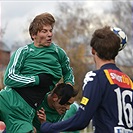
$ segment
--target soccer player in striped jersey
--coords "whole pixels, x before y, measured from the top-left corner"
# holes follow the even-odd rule
[[[33,131],[32,121],[34,117],[36,108],[40,105],[46,93],[54,88],[55,85],[59,82],[61,78],[63,78],[63,82],[67,84],[67,88],[71,88],[74,84],[74,77],[72,69],[70,66],[70,61],[65,51],[60,47],[56,44],[52,42],[53,32],[55,21],[54,17],[49,13],[43,13],[36,16],[31,23],[29,27],[29,31],[31,38],[33,41],[32,43],[19,48],[19,49],[14,52],[7,67],[4,77],[4,83],[6,87],[0,91],[0,120],[4,121],[6,125],[6,133],[27,133]]]
[[[55,133],[63,131],[72,131],[84,129],[89,123],[92,118],[95,128],[95,133],[133,133],[133,83],[129,77],[123,72],[118,68],[115,62],[115,59],[118,54],[120,46],[121,40],[111,29],[108,25],[104,27],[96,30],[93,35],[90,44],[92,48],[92,52],[96,66],[96,70],[88,72],[85,76],[84,81],[83,90],[83,94],[79,109],[74,116],[67,120],[60,122],[56,123],[42,122],[41,129],[42,133]]]

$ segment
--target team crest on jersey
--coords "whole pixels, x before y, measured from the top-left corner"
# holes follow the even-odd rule
[[[105,73],[108,80],[109,80],[110,84],[116,84],[121,87],[124,88],[129,88],[133,89],[133,83],[129,77],[125,74],[121,72],[116,70],[108,69],[109,70],[104,70]]]
[[[89,99],[85,97],[83,97],[80,103],[84,105],[86,105],[88,103]]]

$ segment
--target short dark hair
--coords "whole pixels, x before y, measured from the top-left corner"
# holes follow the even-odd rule
[[[110,30],[110,26],[106,26],[100,29],[95,30],[95,31],[92,36],[91,43],[90,41],[90,46],[96,50],[98,57],[105,60],[109,60],[113,59],[114,60],[117,55],[119,51],[120,45],[120,39],[114,32]]]
[[[29,27],[29,32],[32,40],[33,40],[32,35],[37,35],[37,32],[42,30],[44,25],[51,25],[53,28],[55,21],[55,20],[53,16],[49,13],[45,12],[47,13],[43,13],[41,14],[36,16],[31,23]]]
[[[75,90],[71,85],[63,83],[60,83],[52,90],[51,95],[56,94],[57,95],[59,99],[61,99],[59,103],[59,104],[63,105],[67,103],[70,98],[75,97],[76,97],[77,93],[78,95],[78,90]]]
[[[51,90],[51,95],[55,94],[60,98],[63,96],[62,89],[63,88],[68,85],[65,83],[59,83],[59,85],[58,83],[52,91]],[[79,91],[73,88],[73,93],[70,95],[73,97],[77,96],[78,92]],[[67,89],[67,88],[66,87],[66,89]]]

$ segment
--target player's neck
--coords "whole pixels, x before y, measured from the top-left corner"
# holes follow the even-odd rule
[[[104,65],[106,64],[113,63],[115,64],[115,60],[100,60],[102,59],[96,61],[96,68],[99,69]]]

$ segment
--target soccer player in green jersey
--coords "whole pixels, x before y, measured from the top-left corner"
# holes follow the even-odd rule
[[[72,88],[65,88],[66,84],[64,83],[60,83],[50,92],[49,92],[46,94],[44,99],[41,105],[37,108],[37,112],[34,118],[33,122],[33,126],[36,128],[37,132],[38,133],[40,133],[40,128],[41,124],[38,118],[38,114],[39,116],[40,114],[38,111],[42,109],[42,112],[44,108],[46,116],[46,121],[54,123],[55,122],[61,121],[67,111],[68,110],[72,110],[73,113],[75,105],[75,103],[73,106],[73,103],[75,100],[76,95],[77,97],[78,91]],[[42,118],[44,117],[43,115]],[[44,119],[45,121],[45,118]]]
[[[35,115],[36,108],[40,105],[44,98],[45,94],[53,88],[58,83],[61,78],[63,78],[64,83],[68,83],[67,84],[66,88],[71,88],[74,84],[74,77],[72,69],[70,66],[70,61],[65,51],[56,44],[52,42],[53,30],[55,22],[54,18],[51,14],[47,13],[43,13],[36,16],[31,23],[29,27],[29,31],[31,38],[33,42],[22,47],[15,51],[11,58],[6,70],[4,77],[5,88],[0,91],[0,120],[4,121],[6,125],[6,133],[30,133],[33,129],[32,122]]]

